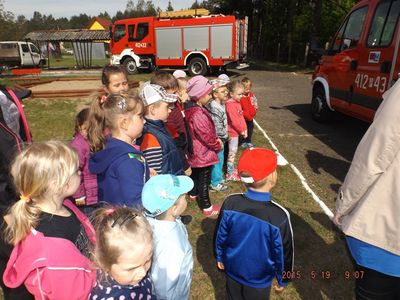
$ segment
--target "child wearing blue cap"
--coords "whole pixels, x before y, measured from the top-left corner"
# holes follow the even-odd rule
[[[180,219],[180,217],[187,207],[186,194],[192,189],[194,184],[191,178],[186,176],[164,175],[157,175],[149,179],[145,184],[142,193],[142,201],[146,216],[153,229],[154,247],[153,261],[151,269],[151,278],[154,284],[154,293],[158,299],[189,299],[190,287],[192,278],[193,262],[192,248],[189,242],[186,228]]]

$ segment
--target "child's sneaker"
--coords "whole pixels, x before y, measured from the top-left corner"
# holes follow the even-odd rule
[[[226,176],[226,180],[229,181],[240,181],[240,179],[239,175],[238,175],[236,170],[234,170],[236,171],[231,174],[227,174]]]
[[[228,187],[227,186],[220,183],[219,182],[216,186],[210,185],[211,192],[212,191],[216,191],[218,192],[227,190]]]
[[[255,145],[251,143],[247,143],[247,148],[254,148],[255,146]]]
[[[245,142],[241,144],[241,147],[245,149],[248,148],[248,143],[245,143]]]
[[[206,217],[210,218],[214,218],[218,217],[220,210],[220,206],[218,205],[212,205],[210,208],[202,210],[202,214]]]

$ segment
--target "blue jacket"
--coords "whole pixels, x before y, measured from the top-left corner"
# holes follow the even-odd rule
[[[104,149],[96,153],[90,158],[89,165],[90,172],[97,174],[98,186],[98,200],[107,202],[114,205],[123,205],[131,207],[141,208],[142,204],[141,199],[141,194],[144,184],[149,177],[148,167],[142,153],[126,142],[108,136]]]
[[[226,275],[243,285],[255,288],[265,288],[270,286],[275,276],[280,286],[284,286],[288,284],[283,272],[289,272],[293,270],[294,253],[293,248],[293,236],[289,214],[285,208],[270,200],[270,193],[263,193],[249,190],[244,194],[234,194],[227,197],[223,203],[216,228],[215,241],[216,260],[224,264]]]
[[[160,120],[154,120],[146,119],[144,126],[142,135],[148,132],[155,136],[161,146],[163,156],[162,157],[161,175],[162,174],[184,175],[183,166],[180,152],[178,152],[177,148],[173,139],[167,130],[164,122]],[[140,138],[138,142],[140,143]]]

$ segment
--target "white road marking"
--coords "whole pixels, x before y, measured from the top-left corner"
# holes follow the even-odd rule
[[[332,220],[334,215],[333,213],[325,203],[319,198],[315,192],[311,189],[306,180],[299,170],[298,170],[296,166],[288,162],[280,152],[276,145],[273,142],[267,134],[265,130],[254,120],[254,123],[268,141],[278,156],[278,165],[283,166],[289,164],[292,169],[296,175],[297,175],[306,191],[310,193],[315,202],[319,205],[325,214]]]

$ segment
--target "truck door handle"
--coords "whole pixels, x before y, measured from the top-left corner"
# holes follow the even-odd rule
[[[390,73],[391,65],[391,61],[384,61],[381,65],[380,72],[383,73]]]
[[[352,70],[356,70],[358,65],[358,60],[352,60],[350,63],[350,69]]]

